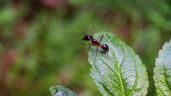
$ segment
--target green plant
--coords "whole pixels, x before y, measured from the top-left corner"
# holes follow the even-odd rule
[[[165,44],[163,47],[163,49],[159,51],[159,55],[157,56],[159,56],[156,60],[156,67],[154,69],[154,76],[155,84],[158,96],[171,96],[171,40],[170,42]]]
[[[146,70],[146,68],[142,62],[141,61],[138,55],[136,55],[134,51],[129,47],[121,40],[117,37],[113,35],[110,33],[103,32],[99,32],[94,35],[96,39],[100,40],[101,36],[104,35],[104,37],[101,43],[106,44],[109,46],[109,52],[105,53],[99,48],[97,54],[96,51],[96,47],[91,47],[89,51],[89,56],[88,60],[91,65],[92,65],[91,74],[99,90],[103,95],[104,96],[146,96],[147,94],[149,84],[148,77]],[[170,92],[171,86],[171,71],[170,73],[171,67],[171,40],[170,42],[165,44],[163,48],[159,53],[159,57],[156,60],[156,66],[154,69],[154,78],[157,92],[156,95],[159,96],[171,96],[171,90]],[[58,93],[58,91],[54,91],[57,93],[55,93],[51,91],[53,95],[54,96],[77,96],[75,95],[54,95]],[[57,88],[51,88],[51,90],[58,90],[63,87],[61,86]],[[68,92],[67,94],[71,93],[70,91],[66,91]],[[62,92],[64,91],[59,91]]]
[[[48,89],[50,90],[52,95],[55,96],[78,96],[73,92],[69,90],[69,89],[62,86],[53,86]]]

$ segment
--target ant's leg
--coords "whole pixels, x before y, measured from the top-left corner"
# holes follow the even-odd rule
[[[95,63],[95,60],[97,56],[98,48],[97,46],[96,49],[96,50],[93,62],[96,67]]]
[[[104,36],[104,35],[102,35],[100,40],[100,44],[102,40]]]
[[[95,64],[95,60],[97,56],[98,51],[98,47],[97,46],[96,50],[93,63]],[[103,34],[100,39],[100,44],[104,36]]]
[[[91,46],[91,44],[89,44],[89,46],[88,50],[90,50]]]
[[[94,65],[95,63],[95,59],[97,55],[98,51],[98,47],[97,46],[94,58]],[[100,39],[100,44],[104,36],[103,34]]]

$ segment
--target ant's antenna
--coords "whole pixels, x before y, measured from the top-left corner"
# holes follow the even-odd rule
[[[92,24],[90,24],[88,28],[89,28],[90,32],[92,29]]]
[[[93,29],[93,25],[91,23],[88,27],[89,32],[92,33]]]
[[[91,23],[88,27],[88,31],[90,32],[86,33],[88,32],[83,32],[84,35],[92,33],[91,30],[92,32],[92,25]]]

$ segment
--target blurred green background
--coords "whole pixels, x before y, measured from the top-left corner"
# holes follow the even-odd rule
[[[136,52],[141,58],[144,64],[146,65],[149,76],[150,84],[148,94],[148,96],[155,96],[155,89],[153,81],[153,69],[156,56],[157,58],[158,51],[164,43],[171,38],[171,0],[0,0],[0,96],[50,96],[49,87],[58,84],[63,85],[69,88],[79,94],[79,96],[101,96],[89,74],[91,66],[88,63],[87,58],[88,44],[81,40],[85,33],[92,34],[96,32],[103,31],[111,32],[117,35],[136,51]],[[88,27],[91,26],[91,29]]]

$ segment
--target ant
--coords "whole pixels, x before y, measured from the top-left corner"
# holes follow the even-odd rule
[[[89,49],[90,49],[90,45],[97,46],[95,47],[103,49],[104,53],[108,52],[109,50],[109,48],[107,44],[101,44],[102,38],[103,40],[104,35],[101,36],[100,42],[91,35],[85,35],[83,38],[83,40],[88,41],[90,41]]]

